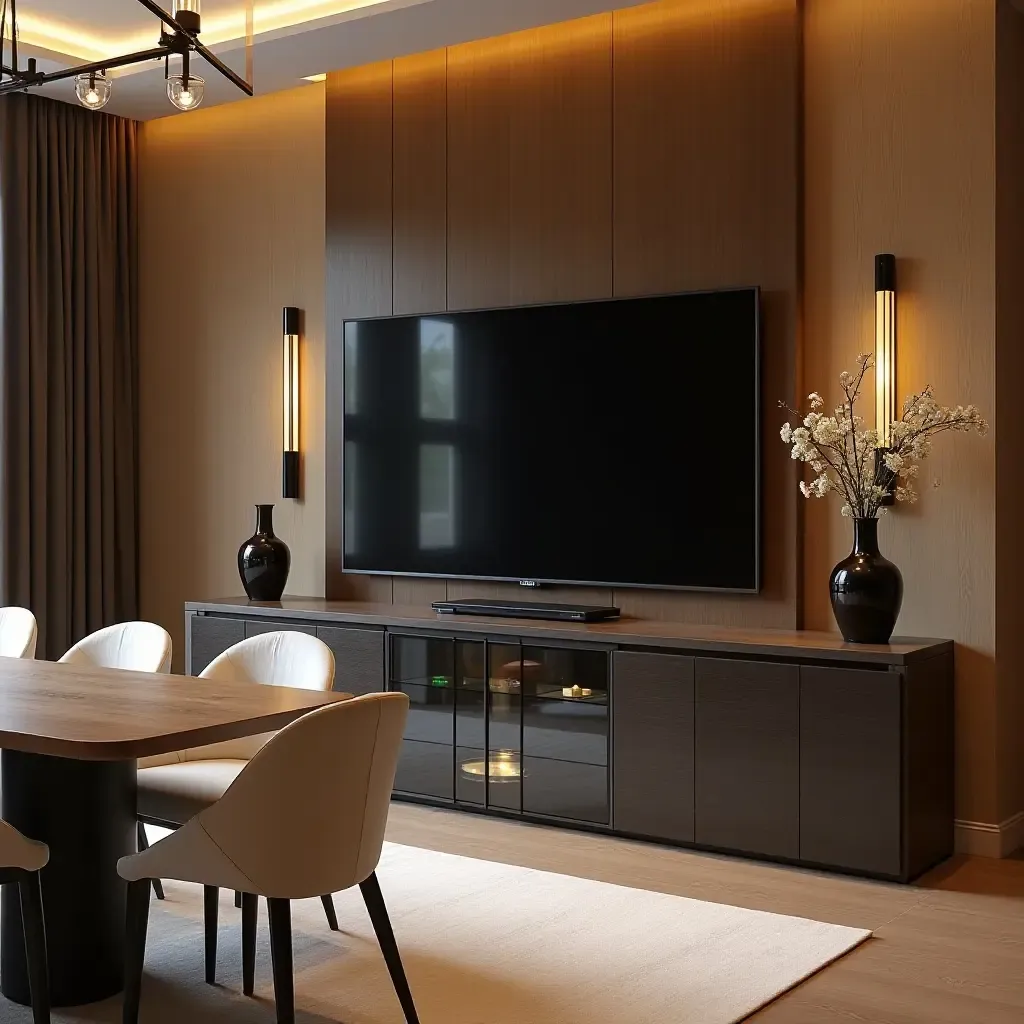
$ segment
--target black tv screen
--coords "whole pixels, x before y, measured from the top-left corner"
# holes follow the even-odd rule
[[[346,321],[344,328],[344,568],[347,572],[756,592],[759,586],[759,294],[752,288],[654,297]]]

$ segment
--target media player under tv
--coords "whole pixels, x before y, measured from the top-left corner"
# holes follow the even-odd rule
[[[433,602],[432,607],[436,612],[451,614],[482,615],[517,618],[528,618],[565,621],[588,622],[604,621],[619,618],[620,612],[618,607],[575,604],[482,599],[478,600],[446,600]]]

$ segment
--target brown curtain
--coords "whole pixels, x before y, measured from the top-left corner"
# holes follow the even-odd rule
[[[0,98],[0,304],[0,427],[3,482],[0,497],[0,601],[30,607],[40,623],[38,657],[58,658],[75,640],[104,625],[137,617],[138,513],[137,476],[137,123],[40,97],[20,94]]]

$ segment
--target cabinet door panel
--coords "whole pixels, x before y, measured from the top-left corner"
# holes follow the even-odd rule
[[[799,855],[799,668],[793,665],[702,658],[695,661],[695,839],[700,844],[751,853],[797,859]]]
[[[557,816],[579,821],[601,824],[608,824],[608,770],[602,766],[523,756],[522,803],[524,812]]]
[[[392,689],[406,694],[410,701],[404,736],[408,740],[416,740],[447,746],[449,762],[451,762],[454,739],[454,691],[450,689],[427,687],[409,683],[393,684]]]
[[[232,646],[245,638],[245,624],[243,620],[207,615],[194,615],[191,620],[191,664],[189,668],[191,675],[197,675],[216,657]]]
[[[867,872],[892,875],[900,874],[900,783],[901,677],[894,672],[802,666],[800,673],[800,855],[803,860]]]
[[[384,690],[384,631],[375,630],[318,626],[316,630],[316,636],[331,649],[335,659],[335,671],[334,690],[359,695]]]
[[[692,657],[634,652],[615,652],[613,659],[612,704],[613,766],[613,825],[617,830],[680,842],[692,842],[694,838],[694,661]]]
[[[453,766],[453,747],[447,745],[404,739],[401,748],[394,786],[395,792],[453,800],[454,779]]]

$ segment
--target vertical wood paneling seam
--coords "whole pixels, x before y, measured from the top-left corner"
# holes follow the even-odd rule
[[[391,278],[390,282],[391,300],[391,315],[395,312],[395,209],[395,63],[393,59],[390,63],[390,103],[391,149],[390,153],[391,171],[391,230],[392,234],[391,255]],[[395,605],[395,576],[389,576],[388,581],[390,589],[390,604]]]

